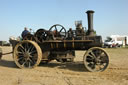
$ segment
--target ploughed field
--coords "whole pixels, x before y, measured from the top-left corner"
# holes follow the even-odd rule
[[[15,64],[13,60],[13,58],[11,54],[2,56],[4,57],[0,61],[0,85],[128,85],[128,48],[112,48],[108,49],[108,48],[104,50],[106,50],[110,56],[109,58],[110,60],[109,66],[105,71],[101,72],[90,72],[86,71],[86,70],[83,63],[83,56],[85,52],[86,51],[76,51],[76,55],[75,62],[71,63],[60,63],[55,61],[55,60],[47,64],[41,64],[37,67],[33,69],[19,69]],[[3,52],[9,52],[11,51],[11,47],[2,47]]]

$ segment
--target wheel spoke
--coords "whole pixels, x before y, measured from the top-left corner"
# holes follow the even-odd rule
[[[23,58],[25,57],[22,57],[18,58],[18,61],[25,59]]]
[[[96,58],[92,55],[88,54],[88,56],[92,57],[90,58]]]
[[[90,52],[93,57],[96,58],[96,56],[93,52],[92,50],[91,52]]]
[[[101,51],[97,56],[97,58],[101,58],[104,53],[104,52]]]
[[[22,45],[19,45],[18,50],[19,51],[22,53],[24,53],[25,49]]]
[[[25,56],[22,54],[17,54],[17,56]]]
[[[20,54],[24,54],[22,52],[19,51],[16,53]]]
[[[64,29],[63,26],[59,32],[60,32]]]
[[[95,64],[92,62],[91,62],[88,64],[89,68],[94,69],[95,69]]]
[[[19,47],[21,47],[23,49],[25,48],[20,44]]]
[[[28,52],[30,52],[32,47],[32,45],[30,45],[28,49]]]
[[[23,68],[26,62],[24,62],[21,64],[21,65]]]
[[[31,61],[33,64],[37,61],[38,60],[36,60],[32,58]]]
[[[104,57],[102,54],[101,59],[101,63],[108,63],[108,60],[107,55],[104,54]]]
[[[55,30],[57,30],[56,24],[55,26]]]
[[[31,63],[29,61],[29,69],[31,67]]]
[[[28,43],[26,43],[25,46],[25,51],[28,51],[29,47],[28,48]]]
[[[28,60],[26,60],[24,65],[26,66],[24,67],[29,67]]]
[[[91,61],[89,60],[93,61],[93,59],[89,58],[86,59],[88,60]]]
[[[35,50],[33,51],[31,51],[30,54],[36,54],[38,52]]]
[[[36,63],[31,59],[29,57],[29,61],[33,64]]]
[[[34,50],[34,46],[33,45],[30,51],[33,51]]]

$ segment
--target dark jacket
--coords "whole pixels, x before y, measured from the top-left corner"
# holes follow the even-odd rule
[[[24,30],[21,35],[23,39],[29,32],[28,30]]]

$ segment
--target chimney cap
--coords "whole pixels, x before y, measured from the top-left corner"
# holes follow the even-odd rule
[[[85,13],[94,13],[96,11],[90,10],[89,10]]]

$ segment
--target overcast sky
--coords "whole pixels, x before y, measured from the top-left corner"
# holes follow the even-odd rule
[[[94,16],[94,28],[97,32],[97,34],[103,36],[103,38],[104,38],[113,34],[126,35],[128,35],[128,0],[0,0],[0,40],[8,40],[9,38],[9,36],[16,36],[14,37],[20,36],[22,31],[23,31],[24,27],[32,28],[35,31],[40,28],[42,28],[49,29],[52,25],[56,24],[60,24],[64,26],[67,30],[71,27],[74,29],[75,29],[74,21],[78,20],[82,20],[83,21],[83,25],[84,27],[88,27],[87,20],[87,16],[85,12],[88,10],[93,10],[95,11]]]

